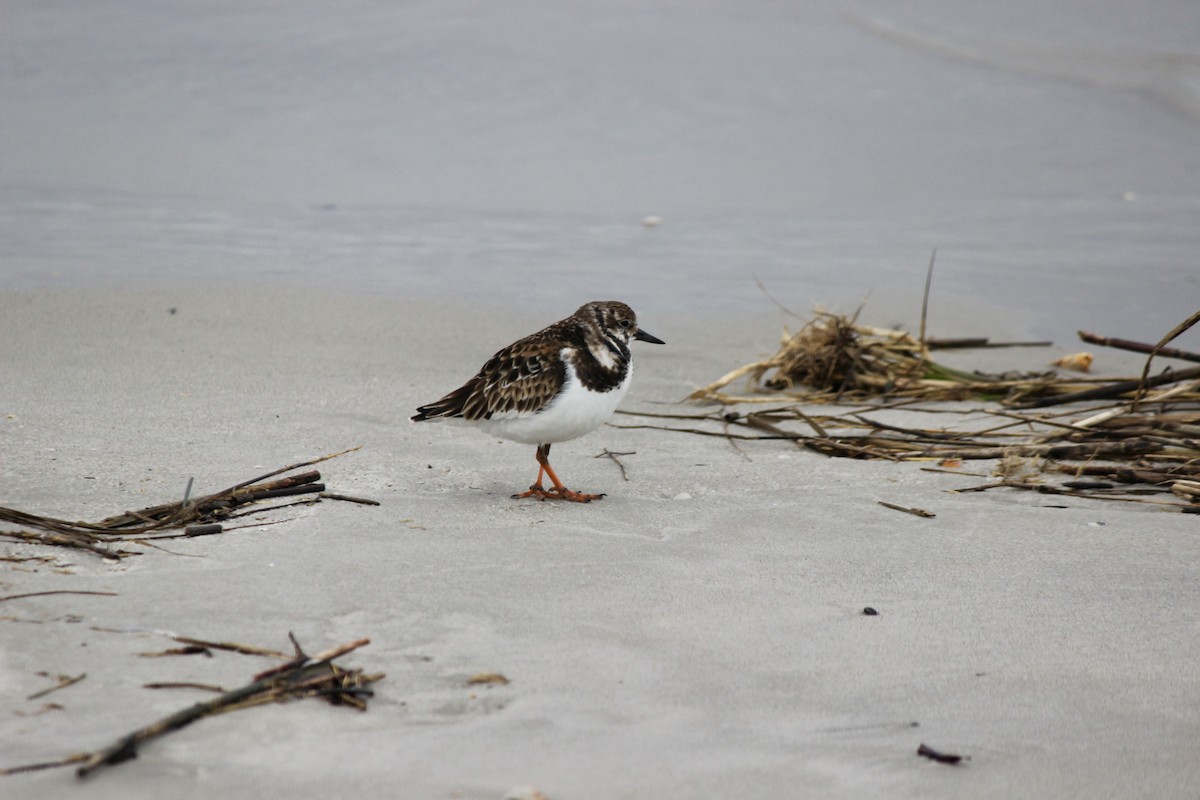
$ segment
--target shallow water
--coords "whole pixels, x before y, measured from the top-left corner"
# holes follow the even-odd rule
[[[871,321],[915,325],[929,252],[939,249],[931,319],[938,335],[1030,336],[1068,342],[1078,328],[1152,340],[1195,309],[1200,293],[1200,102],[1200,53],[1186,32],[1200,29],[1200,8],[1153,2],[1132,23],[1120,5],[1064,1],[1001,9],[965,9],[940,3],[682,4],[405,4],[361,2],[333,15],[321,4],[166,7],[135,2],[110,8],[10,8],[0,53],[4,157],[0,162],[0,290],[68,285],[277,284],[488,302],[552,319],[586,299],[616,296],[659,315],[772,311],[756,277],[783,303],[803,314],[817,304],[850,311],[865,300]]]

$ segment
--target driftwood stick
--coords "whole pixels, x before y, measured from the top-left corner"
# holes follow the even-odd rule
[[[278,658],[287,656],[281,651],[233,642],[216,642],[172,634],[172,639],[180,643],[212,649],[218,649],[243,654]]]
[[[1184,332],[1200,321],[1200,309],[1176,326],[1156,343],[1147,358],[1141,376],[1141,384],[1134,399],[1133,408],[1135,412],[1142,396],[1147,389],[1153,386],[1148,380],[1151,364],[1156,355],[1168,344]]]
[[[271,488],[255,489],[251,491],[236,493],[230,497],[231,502],[239,504],[258,500],[312,493],[320,493],[326,490],[325,483],[311,483],[310,484]]]
[[[1056,459],[1153,453],[1162,449],[1162,445],[1142,438],[1125,440],[1066,444],[1017,444],[1005,446],[958,449],[949,449],[931,448],[923,455],[927,457],[988,460],[1002,458],[1007,455],[1026,457],[1039,457]]]
[[[922,509],[914,507],[907,507],[881,500],[877,503],[884,507],[894,510],[899,511],[923,518],[932,518],[937,517],[935,513]]]
[[[31,772],[39,771],[67,766],[85,761],[89,758],[91,754],[85,753],[79,753],[55,761],[34,763],[10,768],[0,769],[0,776],[6,776]]]
[[[0,602],[16,599],[39,596],[67,594],[82,595],[117,596],[117,593],[111,592],[76,590],[51,590],[49,591],[44,591],[16,594],[0,597]]]
[[[190,516],[202,516],[257,500],[280,496],[324,491],[324,484],[313,483],[321,478],[316,470],[266,483],[232,487],[187,503],[171,503],[128,512],[101,520],[94,527],[103,530],[109,530],[140,526],[164,527],[177,520]]]
[[[1012,403],[1013,407],[1022,408],[1038,408],[1088,400],[1111,398],[1137,391],[1141,388],[1153,388],[1161,385],[1200,378],[1200,367],[1177,370],[1169,370],[1158,375],[1141,380],[1120,381],[1089,389],[1071,393],[1038,398]]]
[[[194,682],[156,682],[143,684],[143,688],[150,689],[194,689],[222,693],[228,692],[222,687],[217,685]]]
[[[101,766],[119,763],[136,757],[137,746],[142,742],[184,727],[224,706],[231,705],[270,687],[271,681],[257,681],[248,685],[223,694],[211,700],[195,704],[125,736],[112,745],[89,755],[88,759],[77,769],[77,776],[85,777]]]
[[[942,349],[964,349],[1038,347],[1047,347],[1052,346],[1053,342],[1044,340],[1032,341],[991,342],[988,337],[968,337],[966,338],[930,338],[926,340],[926,345],[929,350]]]
[[[87,677],[87,673],[82,673],[77,676],[72,676],[60,675],[56,684],[50,687],[26,696],[26,700],[32,700],[40,698],[54,692],[72,685],[81,681]]]
[[[337,452],[280,468],[236,485],[227,490],[231,492],[260,482],[277,475],[320,463],[361,449],[361,445]]]
[[[953,493],[979,492],[1001,487],[1033,491],[1042,494],[1057,495],[1108,501],[1131,502],[1154,505],[1187,513],[1200,513],[1200,506],[1128,496],[1130,494],[1107,494],[1090,491],[1082,491],[1046,484],[1004,480],[1004,481],[949,491]]]
[[[380,501],[367,498],[363,498],[339,493],[325,492],[321,492],[320,497],[324,499],[336,500],[364,505],[375,506],[381,506]]]
[[[43,532],[12,530],[0,531],[0,536],[11,538],[24,542],[85,550],[105,558],[118,559],[141,554],[136,552],[112,548],[87,534],[79,533],[67,533],[51,531]]]
[[[324,665],[336,658],[369,643],[369,639],[364,638],[322,652],[313,658],[295,659],[279,669],[270,670],[257,676],[250,684],[224,693],[212,699],[192,705],[124,736],[111,745],[88,755],[76,772],[79,777],[86,777],[101,766],[115,764],[136,757],[138,744],[182,728],[203,717],[245,702],[262,693],[282,689],[274,700],[293,693],[296,687],[292,686],[296,678],[305,677],[302,673],[307,668]],[[313,683],[306,681],[300,685],[306,690],[312,688]],[[331,675],[337,676],[336,669]]]
[[[1155,345],[1147,343],[1113,337],[1109,337],[1086,331],[1080,330],[1077,335],[1084,342],[1145,354],[1156,353],[1160,356],[1196,362],[1200,362],[1200,354],[1169,347],[1162,347],[1155,350]]]

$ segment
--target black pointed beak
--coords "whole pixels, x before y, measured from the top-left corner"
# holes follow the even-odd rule
[[[655,344],[665,344],[664,341],[643,330],[639,329],[633,338],[637,340]]]

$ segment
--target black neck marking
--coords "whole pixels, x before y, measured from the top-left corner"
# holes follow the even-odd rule
[[[614,390],[623,383],[628,373],[631,354],[626,343],[614,334],[602,334],[600,342],[612,355],[613,364],[610,368],[596,358],[589,345],[588,337],[583,329],[578,329],[572,343],[575,354],[573,362],[577,376],[584,387],[592,391],[603,392]]]

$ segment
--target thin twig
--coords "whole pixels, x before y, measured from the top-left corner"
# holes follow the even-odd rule
[[[1086,331],[1080,330],[1077,335],[1084,342],[1145,354],[1156,354],[1157,356],[1200,362],[1200,354],[1168,347],[1159,347],[1151,344],[1125,339],[1104,336]]]
[[[52,590],[50,591],[45,591],[17,594],[0,597],[0,602],[16,599],[39,596],[71,594],[74,595],[119,596],[114,592],[93,591],[79,590]]]
[[[787,314],[798,318],[800,316],[785,306],[769,292],[763,283],[756,274],[752,274],[753,279],[759,288],[768,299],[781,310]]]
[[[314,684],[309,680],[297,682],[307,668],[325,666],[334,659],[368,643],[370,639],[362,639],[324,651],[311,659],[263,673],[247,685],[224,693],[213,699],[195,704],[124,736],[111,745],[88,755],[77,771],[78,777],[85,777],[102,766],[116,764],[137,756],[137,747],[144,742],[182,728],[205,716],[223,711],[264,694],[270,694],[272,700],[284,699],[312,688]],[[328,676],[336,678],[341,674],[334,670]]]
[[[26,696],[26,700],[34,700],[45,696],[51,693],[67,687],[79,682],[87,677],[87,673],[82,673],[77,676],[68,676],[62,675],[58,676],[58,684]]]
[[[326,492],[322,492],[320,495],[321,498],[341,501],[373,506],[380,506],[381,502],[373,499],[363,498],[337,493]]]
[[[1152,361],[1161,349],[1195,324],[1200,320],[1200,310],[1198,310],[1185,320],[1177,325],[1158,342],[1147,357],[1141,376],[1139,387],[1133,401],[1133,410],[1136,411],[1141,397],[1150,385],[1147,379]]]
[[[108,559],[118,559],[139,555],[140,553],[114,548],[91,535],[83,532],[73,532],[2,530],[0,536],[28,543],[85,550]],[[30,522],[23,522],[22,524],[37,524]]]
[[[1012,406],[1018,408],[1036,408],[1091,400],[1113,398],[1132,392],[1136,392],[1170,383],[1200,378],[1200,367],[1175,371],[1170,370],[1153,377],[1109,383],[1101,386],[1068,394],[1055,395],[1012,402]]]
[[[935,246],[932,250],[927,272],[924,288],[919,331],[919,341],[923,351],[926,349],[926,326],[928,307],[928,303],[935,260],[936,258],[937,249]],[[922,361],[924,361],[923,353],[922,355]]]
[[[935,518],[936,514],[923,509],[912,507],[906,507],[880,500],[876,502],[880,505],[890,509],[899,511],[923,518]]]
[[[624,464],[620,461],[619,456],[633,455],[636,451],[622,452],[613,452],[606,448],[600,453],[593,458],[600,458],[607,457],[617,464],[620,470],[623,480],[628,482],[629,480]]]
[[[934,338],[930,337],[924,343],[929,350],[946,349],[988,349],[1011,348],[1040,347],[1049,347],[1053,345],[1052,341],[1043,340],[1033,341],[1016,341],[992,342],[986,337],[954,338]]]

